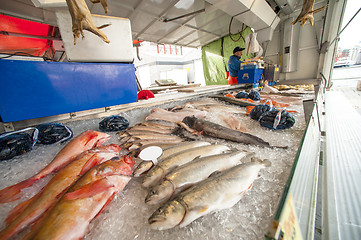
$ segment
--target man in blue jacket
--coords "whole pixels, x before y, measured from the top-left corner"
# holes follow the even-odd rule
[[[228,63],[228,67],[230,75],[229,79],[228,77],[228,82],[230,85],[237,84],[238,71],[240,70],[240,66],[242,61],[238,60],[241,58],[242,54],[242,51],[246,48],[235,47],[233,51],[233,55],[231,56],[230,57]]]

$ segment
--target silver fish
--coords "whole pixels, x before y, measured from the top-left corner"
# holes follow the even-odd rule
[[[263,168],[270,165],[270,161],[267,160],[263,161],[255,161],[238,165],[220,174],[214,176],[200,183],[181,193],[174,199],[157,209],[150,217],[148,221],[152,229],[161,230],[169,229],[179,225],[182,227],[186,226],[198,218],[210,213],[216,211],[232,207],[234,205],[244,196],[251,187],[259,172]]]
[[[165,159],[149,171],[144,178],[142,183],[143,187],[149,187],[154,185],[163,177],[168,173],[179,166],[183,165],[193,160],[198,157],[208,156],[221,153],[230,150],[227,146],[218,144],[214,144],[212,145],[202,146],[180,152],[172,155]]]
[[[164,150],[158,161],[159,162],[171,155],[189,149],[196,147],[204,146],[206,145],[210,145],[210,143],[202,141],[194,141],[192,142],[188,142],[184,143],[165,149]],[[152,161],[143,161],[136,167],[133,173],[134,177],[138,177],[153,167],[153,165],[154,165]]]
[[[253,156],[254,156],[254,153],[242,151],[236,151],[224,154],[218,154],[210,156],[199,158],[182,166],[167,174],[162,181],[151,190],[146,197],[145,202],[150,205],[157,204],[161,203],[169,199],[173,196],[187,188],[206,179],[213,173],[217,171],[223,171],[228,169],[237,165],[245,162]]]

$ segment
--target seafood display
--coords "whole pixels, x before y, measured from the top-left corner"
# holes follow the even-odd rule
[[[246,133],[239,132],[208,121],[194,117],[187,117],[183,119],[184,126],[182,123],[183,127],[193,133],[200,132],[205,135],[215,137],[246,144],[251,144],[260,146],[265,147],[272,147],[269,143],[256,136]]]
[[[183,228],[198,218],[215,211],[232,207],[234,205],[243,197],[252,186],[253,182],[257,177],[260,170],[265,167],[270,165],[269,161],[254,162],[238,165],[218,175],[216,175],[201,183],[181,193],[172,200],[159,208],[151,215],[148,221],[152,229],[163,230],[169,229],[179,225]]]
[[[0,190],[0,203],[4,203],[8,202],[13,201],[19,198],[21,194],[21,190],[30,186],[40,179],[54,172],[58,171],[70,162],[74,160],[76,156],[84,151],[100,145],[107,141],[110,137],[108,134],[91,130],[89,130],[84,132],[72,140],[54,157],[53,161],[35,175],[30,178],[23,181],[17,184],[8,187],[4,189]]]
[[[111,145],[98,147],[85,151],[77,156],[74,160],[58,172],[40,192],[25,202],[21,203],[12,210],[6,220],[6,228],[0,232],[0,239],[7,239],[39,219],[48,209],[52,207],[55,203],[63,194],[75,181],[92,167],[97,165],[114,157],[118,156],[120,149],[119,145],[112,144]]]
[[[293,129],[287,129],[277,132],[263,128],[247,115],[245,106],[213,98],[204,98],[173,106],[165,105],[126,115],[131,116],[127,129],[106,133],[82,129],[99,129],[98,122],[93,119],[86,125],[71,125],[76,137],[61,149],[61,142],[55,146],[51,154],[56,157],[43,170],[28,179],[31,184],[16,184],[0,191],[0,199],[4,196],[0,206],[0,210],[4,213],[0,235],[0,239],[82,239],[85,235],[87,239],[161,239],[167,236],[173,239],[188,239],[194,232],[198,237],[205,233],[209,239],[231,239],[236,236],[242,239],[251,239],[255,235],[244,228],[245,221],[249,225],[263,225],[255,230],[257,238],[262,237],[268,224],[267,218],[260,220],[266,211],[269,215],[274,214],[290,169],[292,159],[302,137],[303,121],[296,121]],[[274,105],[280,108],[290,105],[299,112],[302,101],[298,98],[287,97],[279,98],[261,95],[261,101],[250,105],[266,104],[267,99],[272,99]],[[162,152],[156,161],[142,161],[140,152],[151,146],[161,147]],[[15,157],[12,164],[26,163],[22,159],[27,157],[39,159],[45,145],[39,145],[31,152]],[[208,233],[221,219],[220,229]],[[25,194],[20,202],[10,202],[20,197],[21,193]],[[7,193],[15,190],[15,194],[7,198]],[[112,159],[119,156],[119,152],[126,154],[119,159]],[[287,151],[282,147],[272,147],[276,145],[288,146]],[[13,177],[12,182],[22,181],[17,177]],[[3,161],[1,166],[8,166],[9,162]],[[108,140],[110,145],[101,146]],[[40,184],[31,185],[41,179]],[[267,200],[261,197],[267,194]],[[261,171],[266,166],[268,171]],[[257,216],[257,221],[250,216]],[[269,196],[274,200],[268,201]],[[261,161],[256,159],[270,159]],[[28,193],[35,190],[34,194]]]
[[[162,154],[158,160],[158,162],[160,162],[164,159],[165,159],[171,155],[190,149],[197,147],[208,145],[210,145],[210,143],[203,141],[192,141],[194,142],[189,142],[178,144],[175,146],[170,147],[163,150]],[[136,177],[138,177],[149,170],[154,165],[152,161],[143,161],[134,169],[133,174]]]
[[[119,159],[107,161],[91,169],[72,186],[56,204],[35,226],[25,239],[69,239],[67,240],[83,238],[87,231],[88,224],[111,202],[115,194],[123,189],[130,180],[130,176],[134,162],[132,157],[124,156]]]
[[[174,112],[159,108],[156,108],[152,110],[152,112],[144,119],[147,120],[163,120],[177,123],[178,122],[182,121],[186,116],[195,116],[200,118],[204,118],[208,112],[194,109],[187,109],[187,111],[182,111]]]
[[[223,171],[228,169],[234,166],[242,163],[248,161],[246,160],[255,154],[253,153],[242,151],[234,151],[229,153],[223,154],[218,154],[199,158],[194,160],[189,163],[179,167],[174,170],[166,175],[161,182],[151,189],[147,196],[145,200],[146,204],[158,204],[164,201],[169,199],[173,196],[187,188],[196,184],[206,179],[215,172],[219,171]]]
[[[158,164],[153,167],[149,171],[144,177],[142,183],[143,187],[149,187],[157,183],[161,179],[169,172],[175,168],[179,166],[183,165],[193,160],[198,157],[202,157],[220,153],[221,153],[231,149],[225,145],[217,144],[211,144],[213,145],[208,145],[197,147],[187,150],[171,155]]]
[[[173,122],[162,120],[149,120],[138,124],[130,128],[125,131],[118,133],[120,140],[120,144],[124,147],[130,150],[135,150],[139,148],[150,144],[154,145],[155,144],[163,144],[165,141],[169,144],[176,144],[180,143],[185,140],[175,135],[171,135],[174,130],[177,126],[177,124]]]

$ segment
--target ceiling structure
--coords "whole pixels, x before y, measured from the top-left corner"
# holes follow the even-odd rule
[[[242,27],[248,26],[254,28],[258,35],[264,35],[264,40],[269,40],[275,28],[278,24],[280,20],[274,10],[281,3],[284,7],[284,2],[293,2],[293,6],[297,0],[271,0],[266,2],[265,0],[231,0],[108,0],[108,16],[129,18],[131,23],[132,37],[135,40],[143,40],[163,44],[172,44],[191,47],[200,47],[229,34],[241,31]],[[13,0],[11,1],[3,1],[0,7],[0,12],[4,14],[57,26],[55,11],[68,9],[65,0]],[[86,0],[88,7],[92,14],[96,14],[105,15],[101,4],[94,4]]]

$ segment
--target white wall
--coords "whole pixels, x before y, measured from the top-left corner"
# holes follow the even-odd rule
[[[297,69],[295,72],[285,73],[280,73],[279,80],[296,80],[303,79],[301,80],[315,79],[319,77],[319,73],[322,69],[319,62],[320,58],[319,49],[320,51],[322,33],[324,26],[324,18],[326,11],[324,10],[314,14],[315,22],[313,27],[310,24],[308,20],[304,27],[300,26],[298,55],[297,62]],[[282,40],[280,25],[280,23],[274,32],[272,41],[261,44],[267,46],[266,51],[265,58],[276,64],[280,64],[279,58],[282,51],[282,47],[280,43]],[[299,6],[294,13],[281,17],[281,22],[290,17],[297,17],[300,12],[302,4],[299,4]],[[320,0],[315,2],[314,9],[316,9],[325,5],[328,1]],[[324,32],[323,42],[327,40],[328,35],[328,31]],[[333,5],[336,0],[330,0],[329,4]],[[332,14],[332,12],[329,8],[328,14]],[[320,61],[323,62],[323,57]],[[332,52],[332,49],[328,51]],[[331,61],[329,58],[327,61]]]

